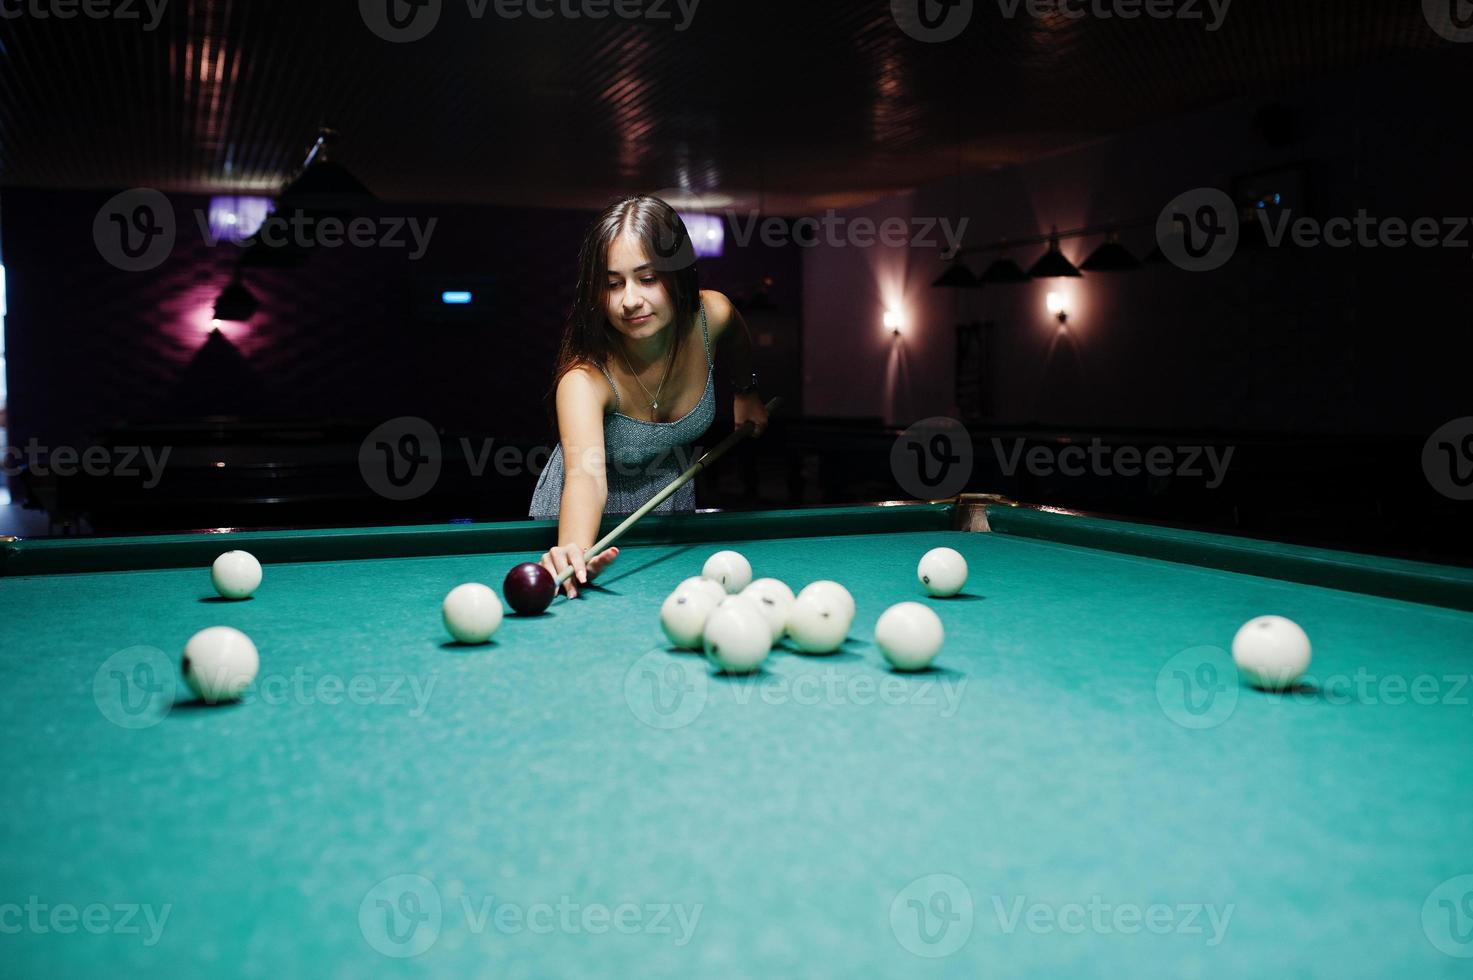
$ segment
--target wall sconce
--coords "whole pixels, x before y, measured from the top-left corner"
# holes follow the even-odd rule
[[[888,310],[884,313],[883,320],[884,327],[897,337],[901,335],[904,324],[904,315],[899,309],[893,308]]]
[[[1057,319],[1061,326],[1067,325],[1069,313],[1067,297],[1061,292],[1049,292],[1046,297],[1046,303],[1049,313]]]

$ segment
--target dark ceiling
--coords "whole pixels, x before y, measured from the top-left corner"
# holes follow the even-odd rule
[[[970,22],[955,41],[924,44],[901,30],[889,0],[700,0],[688,24],[677,0],[617,0],[645,18],[501,18],[494,0],[414,0],[443,7],[427,38],[390,44],[367,26],[399,0],[170,0],[153,31],[146,0],[86,0],[136,12],[139,20],[37,17],[72,0],[4,0],[3,8],[30,12],[0,18],[0,182],[9,185],[103,188],[153,185],[168,190],[273,190],[298,167],[320,123],[342,131],[334,154],[384,199],[586,205],[619,191],[686,187],[790,211],[847,204],[953,173],[960,155],[969,169],[1022,161],[1235,96],[1270,99],[1306,79],[1458,49],[1429,29],[1420,0],[1235,0],[1216,31],[1209,0],[1164,0],[1206,20],[1043,17],[1003,16],[1013,0],[977,0]],[[517,0],[553,8],[614,9],[616,0]],[[1080,6],[1123,0],[1070,0]]]

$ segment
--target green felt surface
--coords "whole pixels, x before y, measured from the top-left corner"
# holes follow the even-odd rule
[[[1473,874],[1468,817],[1473,799],[1472,614],[1013,535],[930,531],[734,541],[758,571],[794,585],[833,576],[852,589],[860,612],[844,653],[819,659],[779,650],[754,679],[715,676],[698,656],[667,651],[658,626],[659,601],[722,543],[630,546],[591,595],[532,620],[508,619],[489,647],[453,647],[439,625],[439,599],[458,582],[497,580],[518,554],[272,564],[254,601],[211,603],[206,571],[169,569],[0,580],[6,764],[0,768],[0,957],[6,975],[344,977],[434,973],[492,977],[733,975],[1110,976],[1468,976],[1469,953],[1457,876]],[[221,623],[245,629],[263,653],[260,685],[238,706],[128,709],[174,676],[134,668],[174,659],[194,630]],[[935,672],[891,675],[871,643],[874,620],[889,603],[919,598],[913,562],[940,543],[963,550],[973,570],[963,598],[930,601],[949,633]],[[1279,697],[1236,687],[1222,654],[1241,622],[1267,611],[1294,617],[1314,639],[1313,688]],[[31,896],[49,908],[100,906],[113,925],[134,905],[169,914],[156,936],[143,912],[96,933],[25,921]],[[919,939],[915,904],[956,915],[970,897],[973,915]],[[415,958],[382,933],[393,905],[400,938],[431,945]],[[409,929],[413,898],[441,917]],[[422,876],[407,901],[397,875]]]

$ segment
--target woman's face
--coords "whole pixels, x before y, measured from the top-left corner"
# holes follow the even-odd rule
[[[607,277],[605,287],[605,308],[609,322],[622,334],[632,340],[642,340],[656,335],[673,321],[673,303],[663,281],[657,276],[641,243],[632,236],[622,233],[609,246]]]

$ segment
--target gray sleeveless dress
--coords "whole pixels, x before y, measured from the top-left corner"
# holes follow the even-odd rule
[[[712,359],[704,304],[699,311],[708,369],[705,389],[697,405],[681,419],[666,423],[644,421],[620,414],[620,393],[609,371],[600,365],[615,394],[614,410],[605,416],[604,437],[608,468],[606,514],[632,514],[696,460],[689,449],[709,428],[715,416],[714,363]],[[536,486],[528,515],[539,520],[558,517],[565,474],[563,450],[558,444]],[[655,509],[655,513],[693,512],[696,508],[693,480],[684,486]]]

